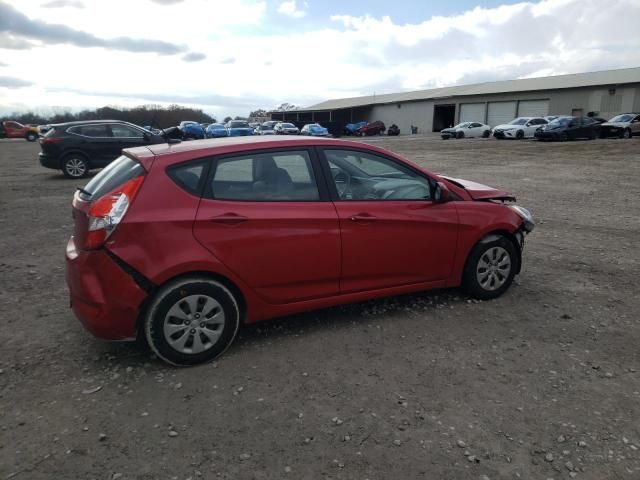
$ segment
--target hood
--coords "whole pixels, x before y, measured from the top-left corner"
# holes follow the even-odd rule
[[[500,124],[502,125],[495,126],[494,129],[508,130],[509,129],[515,129],[519,127],[524,127],[524,125],[518,125],[504,124]]]
[[[505,200],[514,201],[516,200],[514,195],[508,192],[478,183],[466,180],[440,175],[443,178],[457,186],[465,189],[474,200]]]
[[[630,122],[606,122],[601,124],[601,125],[606,127],[610,126],[615,127],[626,127],[630,125]]]
[[[455,133],[456,131],[456,129],[452,127],[450,128],[446,128],[442,130],[441,129],[441,133]]]

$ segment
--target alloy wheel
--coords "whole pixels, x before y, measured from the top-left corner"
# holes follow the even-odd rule
[[[178,352],[186,354],[197,354],[209,349],[214,346],[222,334],[225,324],[225,313],[219,302],[210,296],[198,294],[187,296],[179,300],[168,310],[163,323],[163,333],[168,344]]]
[[[69,176],[77,178],[84,176],[86,174],[87,170],[86,162],[82,159],[76,157],[68,159],[65,163],[65,170]]]
[[[484,289],[490,291],[496,290],[503,286],[509,277],[511,270],[511,259],[509,253],[502,246],[496,246],[487,250],[479,259],[476,269],[476,278],[480,286]]]

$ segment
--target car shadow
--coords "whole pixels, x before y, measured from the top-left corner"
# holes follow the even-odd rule
[[[328,329],[333,330],[347,328],[357,322],[361,325],[366,326],[379,321],[389,320],[389,317],[400,314],[422,314],[450,305],[466,301],[466,297],[457,289],[433,290],[378,299],[333,307],[242,325],[235,340],[223,357],[237,353],[248,347],[258,347],[293,335],[300,336],[311,336],[315,333]],[[95,364],[113,368],[117,366],[145,366],[158,371],[173,367],[162,362],[155,356],[143,336],[134,342],[106,342],[95,339],[88,354],[92,355]]]

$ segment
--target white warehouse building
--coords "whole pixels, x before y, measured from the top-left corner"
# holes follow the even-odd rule
[[[418,127],[419,132],[434,132],[464,121],[482,122],[492,126],[507,123],[518,116],[586,115],[610,118],[621,113],[640,112],[640,68],[623,69],[575,74],[482,83],[398,93],[329,100],[307,108],[288,112],[270,112],[273,120],[284,120],[303,123],[318,122],[346,124],[352,122],[382,120],[387,126],[397,124],[403,133],[410,133],[412,125]]]

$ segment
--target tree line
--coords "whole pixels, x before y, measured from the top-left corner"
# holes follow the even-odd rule
[[[199,123],[217,123],[217,119],[206,113],[202,110],[174,104],[167,106],[149,104],[130,108],[111,106],[106,106],[92,110],[86,109],[75,113],[68,110],[59,111],[47,116],[32,112],[20,113],[15,112],[9,115],[0,116],[0,121],[11,120],[24,124],[32,124],[39,125],[91,120],[117,120],[126,121],[141,126],[151,126],[155,128],[165,128],[176,126],[183,120],[195,121]],[[228,116],[223,119],[225,123],[231,120],[245,120],[249,118],[263,118],[268,116],[267,111],[263,109],[258,109],[249,113],[248,117],[237,116],[232,118]],[[292,104],[284,103],[275,109],[288,111],[300,108]]]
[[[152,126],[158,128],[166,128],[178,125],[183,120],[195,121],[201,123],[215,123],[216,119],[202,110],[173,104],[166,107],[159,105],[145,105],[129,108],[107,106],[91,110],[83,110],[78,112],[64,111],[54,113],[48,117],[33,112],[17,113],[1,116],[0,120],[13,120],[23,124],[35,124],[39,125],[46,124],[62,123],[74,121],[99,120],[118,120],[125,121],[142,126]]]

